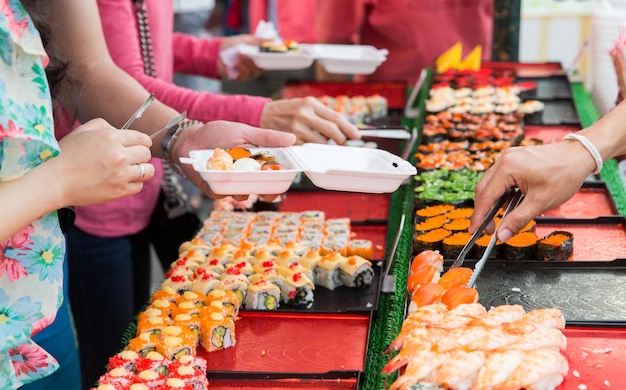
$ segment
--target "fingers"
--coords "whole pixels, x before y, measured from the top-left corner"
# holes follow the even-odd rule
[[[262,129],[250,127],[249,130],[245,134],[246,141],[250,144],[259,146],[272,147],[284,147],[293,145],[296,141],[296,137],[294,134],[282,132],[281,131],[266,129]]]
[[[341,115],[333,110],[316,101],[315,112],[319,117],[333,124],[334,125],[332,130],[335,132],[335,135],[339,134],[340,138],[336,139],[331,136],[327,136],[339,144],[344,144],[346,139],[360,139],[361,136],[358,128]],[[337,142],[342,138],[343,138],[343,142]]]
[[[529,223],[540,211],[531,205],[536,204],[532,199],[525,198],[518,206],[518,207],[508,213],[500,222],[497,232],[497,236],[500,241],[505,242],[515,234],[517,233]]]
[[[140,183],[150,179],[154,177],[155,171],[154,166],[149,163],[140,163],[136,164],[129,165],[129,174],[128,174],[130,178],[129,182],[136,182]]]

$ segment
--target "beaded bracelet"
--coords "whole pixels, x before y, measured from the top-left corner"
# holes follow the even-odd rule
[[[190,127],[203,124],[202,122],[195,120],[185,119],[180,122],[178,126],[171,128],[162,139],[161,143],[163,159],[169,162],[173,169],[181,176],[185,177],[182,170],[177,162],[173,161],[171,157],[170,151],[179,137],[183,130]]]
[[[597,174],[602,170],[603,165],[603,161],[601,155],[596,147],[584,136],[580,134],[576,133],[571,133],[566,135],[563,139],[566,140],[575,140],[582,144],[585,149],[589,152],[594,160],[596,165],[596,170],[592,173]]]

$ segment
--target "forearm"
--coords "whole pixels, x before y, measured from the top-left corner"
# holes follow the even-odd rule
[[[47,168],[48,163],[44,163],[20,178],[13,180],[0,182],[0,213],[3,222],[0,226],[0,242],[3,242],[30,223],[40,218],[45,214],[65,206],[59,194],[58,185],[51,178],[55,177]],[[42,195],[42,188],[46,188],[44,197]]]
[[[136,110],[147,98],[149,94],[139,83],[113,63],[108,52],[102,32],[98,10],[94,0],[49,0],[53,3],[51,19],[56,21],[52,25],[52,37],[61,58],[69,62],[68,74],[70,79],[66,78],[64,93],[60,98],[69,111],[76,114],[78,120],[82,122],[98,117],[104,118],[115,127],[121,127]],[[133,123],[132,128],[150,134],[160,128],[179,113],[159,102],[155,102],[146,111],[143,116]],[[158,138],[154,143],[152,150],[155,155],[160,155]],[[78,85],[72,84],[70,80],[76,80]]]
[[[174,71],[179,73],[190,74],[212,78],[219,78],[217,68],[222,38],[214,38],[210,39],[194,37],[188,34],[175,33],[173,41],[174,67]]]
[[[578,132],[587,137],[598,150],[602,156],[603,161],[626,154],[626,121],[623,119],[626,118],[626,104],[623,102],[616,107],[589,127]]]

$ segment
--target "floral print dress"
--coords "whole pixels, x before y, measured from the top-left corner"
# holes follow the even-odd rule
[[[65,251],[65,243],[55,211],[27,226],[5,242],[0,243],[0,389],[12,389],[46,376],[57,370],[58,364],[55,359],[31,340],[31,336],[52,322],[62,301],[63,262]],[[59,154],[60,150],[54,136],[51,100],[44,67],[48,59],[44,51],[39,34],[28,15],[18,0],[0,0],[0,182],[18,179],[36,166]]]

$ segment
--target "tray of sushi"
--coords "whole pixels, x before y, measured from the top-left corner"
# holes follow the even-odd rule
[[[315,185],[328,190],[373,193],[387,193],[394,192],[406,178],[416,173],[416,168],[405,160],[385,150],[333,145],[311,144],[281,148],[239,148],[203,150],[192,150],[188,158],[181,158],[182,163],[191,164],[216,194],[226,195],[271,194],[281,194],[287,191],[299,172],[303,172]]]

